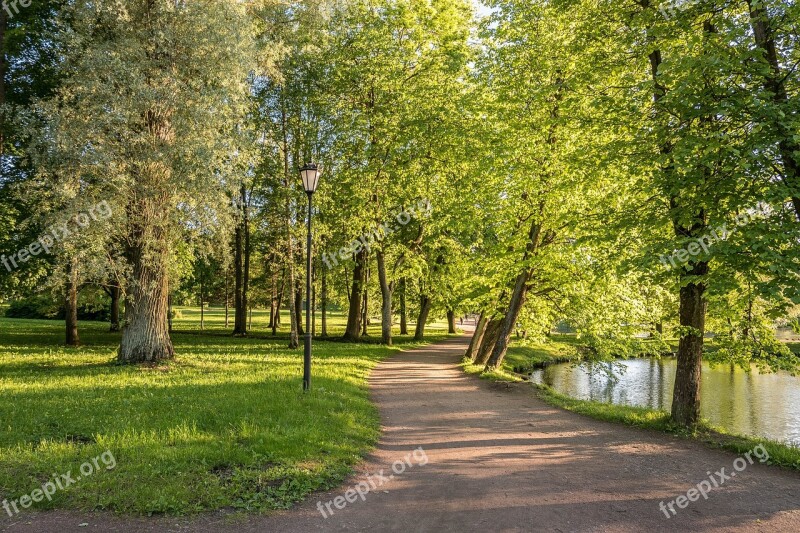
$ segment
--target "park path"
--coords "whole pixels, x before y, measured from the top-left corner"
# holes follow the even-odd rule
[[[266,517],[256,516],[235,519],[211,515],[187,521],[176,519],[119,518],[107,515],[56,512],[31,515],[7,530],[15,532],[51,531],[56,532],[116,531],[121,532],[206,531],[307,533],[315,531],[490,532],[520,531],[601,532],[668,531],[800,531],[800,473],[755,463],[687,507],[668,519],[659,508],[659,502],[669,503],[720,469],[731,475],[736,455],[670,436],[597,421],[549,406],[537,399],[529,384],[497,384],[464,375],[458,364],[469,338],[461,337],[416,350],[399,353],[376,367],[369,384],[382,416],[383,436],[375,452],[360,465],[353,477],[337,490],[316,494],[293,510]],[[363,500],[348,488],[370,486]],[[395,461],[410,463],[402,474],[394,474]],[[324,508],[331,501],[332,515]],[[319,506],[329,515],[323,519]]]

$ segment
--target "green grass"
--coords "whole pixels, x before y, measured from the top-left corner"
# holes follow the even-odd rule
[[[287,350],[285,331],[276,339],[267,332],[265,313],[254,314],[254,338],[234,339],[224,332],[221,309],[207,313],[206,332],[198,333],[199,310],[181,309],[182,319],[176,319],[174,339],[177,359],[157,367],[115,365],[115,352],[120,335],[107,333],[107,324],[81,322],[81,349],[63,348],[63,326],[60,322],[0,319],[0,480],[0,498],[12,500],[32,492],[56,474],[76,473],[82,463],[110,450],[118,465],[110,472],[104,469],[55,494],[52,500],[34,504],[35,508],[106,509],[126,513],[157,513],[184,514],[224,508],[261,512],[288,507],[315,490],[336,486],[377,442],[380,426],[376,409],[369,400],[365,378],[381,359],[416,344],[407,337],[397,337],[395,347],[315,341],[312,392],[301,393],[302,350]],[[429,341],[447,336],[441,324],[433,324]],[[342,317],[332,317],[332,333],[341,327]]]
[[[536,385],[539,397],[549,404],[564,409],[599,420],[618,423],[698,440],[712,446],[742,454],[762,444],[768,452],[771,464],[778,465],[800,470],[800,448],[788,446],[782,443],[759,438],[748,437],[730,434],[704,421],[695,430],[690,431],[671,422],[670,413],[652,409],[575,399],[559,393],[546,385]]]

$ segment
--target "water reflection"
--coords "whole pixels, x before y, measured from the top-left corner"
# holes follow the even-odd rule
[[[715,424],[735,433],[766,437],[800,446],[800,379],[783,372],[775,374],[761,374],[755,368],[749,373],[729,365],[718,365],[714,368],[703,362],[701,411],[703,416]],[[677,362],[672,358],[664,359],[647,358],[609,363],[585,363],[574,367],[569,364],[554,365],[532,373],[533,382],[548,384],[561,393],[577,398],[616,404],[643,406],[663,410],[670,410]]]

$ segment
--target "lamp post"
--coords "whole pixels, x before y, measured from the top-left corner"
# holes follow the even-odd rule
[[[309,163],[300,169],[304,189],[307,195],[308,199],[307,240],[307,260],[306,283],[306,320],[303,387],[304,391],[310,390],[311,378],[311,360],[312,348],[311,307],[310,302],[312,274],[312,197],[318,186],[321,172],[317,165],[313,163]]]

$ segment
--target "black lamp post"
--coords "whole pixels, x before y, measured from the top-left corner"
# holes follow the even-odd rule
[[[312,197],[318,186],[321,172],[317,165],[313,163],[309,163],[300,169],[303,185],[308,198],[307,241],[306,304],[306,323],[305,342],[303,387],[304,391],[309,391],[311,382],[311,360],[312,348],[311,307],[310,303],[311,295],[312,263]]]

